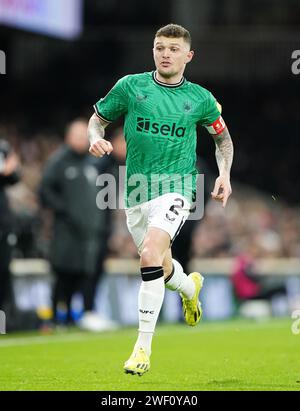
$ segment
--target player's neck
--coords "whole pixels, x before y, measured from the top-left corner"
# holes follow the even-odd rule
[[[156,70],[154,74],[157,81],[167,84],[174,85],[175,85],[181,82],[183,77],[183,73],[180,73],[173,76],[169,78],[167,78],[163,76]]]

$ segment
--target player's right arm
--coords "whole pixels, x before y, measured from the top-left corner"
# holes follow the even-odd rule
[[[113,146],[108,140],[104,139],[105,133],[105,128],[109,123],[98,117],[95,112],[91,117],[89,121],[88,128],[88,136],[90,144],[89,152],[96,157],[101,157],[105,154],[110,154],[113,150]]]
[[[128,106],[128,101],[127,92],[126,92],[128,76],[125,76],[119,80],[107,94],[105,97],[100,99],[94,106],[95,112],[89,120],[88,131],[88,136],[90,143],[90,147],[89,152],[96,157],[101,157],[105,154],[110,154],[113,149],[112,144],[104,138],[106,126],[117,119],[119,117],[127,112]]]

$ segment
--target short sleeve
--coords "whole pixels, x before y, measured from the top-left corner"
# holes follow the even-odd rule
[[[107,94],[105,97],[100,99],[94,106],[95,111],[98,116],[104,120],[108,122],[114,121],[123,114],[127,113],[128,103],[128,99],[126,91],[126,85],[128,77],[127,75],[119,80]]]
[[[217,101],[213,95],[209,91],[208,97],[205,102],[205,107],[203,113],[199,122],[202,126],[210,125],[214,122],[220,117],[222,109],[220,104]]]

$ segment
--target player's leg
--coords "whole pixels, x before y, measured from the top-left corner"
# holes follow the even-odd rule
[[[186,274],[183,269],[180,263],[176,260],[172,258],[172,254],[171,249],[168,249],[164,258],[163,263],[164,270],[165,274],[165,287],[173,291],[177,291],[183,294],[187,299],[191,299],[195,292],[195,284],[191,277]]]
[[[201,304],[199,300],[199,296],[203,283],[203,278],[200,273],[194,272],[187,275],[178,261],[172,258],[171,248],[166,253],[163,261],[163,265],[165,273],[165,287],[173,291],[178,291],[182,299],[184,316],[187,323],[192,326],[196,325],[200,321],[202,314]]]
[[[162,304],[165,290],[164,281],[164,272],[162,264],[165,254],[168,249],[170,242],[170,237],[166,232],[158,228],[150,227],[146,235],[141,253],[140,261],[142,281],[139,293],[138,305],[139,307],[139,337],[137,343],[146,338],[148,343],[144,346],[149,356],[151,353],[151,341]]]
[[[148,202],[139,207],[134,207],[126,211],[127,217],[127,225],[139,250],[141,257],[141,268],[142,282],[139,295],[139,335],[132,356],[125,364],[124,368],[126,372],[142,375],[145,371],[149,369],[150,363],[149,358],[151,351],[151,344],[153,334],[164,296],[164,277],[163,262],[172,239],[174,239],[180,230],[189,214],[190,206],[189,202],[181,195],[177,193],[169,193]],[[166,275],[170,274],[166,269]]]
[[[189,325],[195,325],[200,320],[202,312],[200,303],[198,300],[199,294],[202,287],[203,279],[200,273],[192,273],[188,276],[186,276],[181,265],[176,260],[172,260],[172,270],[171,267],[171,251],[165,255],[165,259],[163,263],[165,267],[165,275],[169,277],[166,280],[168,288],[179,291],[182,299],[185,319]],[[152,212],[150,215],[150,221],[149,225],[153,227],[159,227],[168,233],[171,241],[171,245],[183,226],[189,215],[191,206],[187,199],[179,193],[168,193],[153,201]]]
[[[150,361],[152,338],[163,301],[165,289],[164,282],[164,273],[162,265],[163,260],[170,243],[170,238],[168,233],[158,228],[150,227],[147,232],[144,240],[140,254],[140,261],[142,281],[139,292],[138,300],[139,316],[139,333],[132,355],[125,364],[124,368],[127,373],[135,373],[141,375],[150,368]]]

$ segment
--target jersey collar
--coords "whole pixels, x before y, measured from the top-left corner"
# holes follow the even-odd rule
[[[168,84],[161,81],[157,79],[156,75],[156,71],[153,71],[152,73],[152,77],[155,83],[161,86],[169,88],[175,88],[180,86],[185,83],[185,79],[183,76],[181,79],[178,83],[172,84]]]

